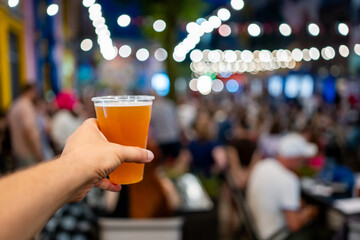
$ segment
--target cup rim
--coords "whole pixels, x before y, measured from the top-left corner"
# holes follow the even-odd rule
[[[107,103],[112,102],[149,102],[154,100],[155,98],[154,96],[146,95],[110,95],[108,96],[102,96],[92,97],[91,99],[94,103],[105,102]]]

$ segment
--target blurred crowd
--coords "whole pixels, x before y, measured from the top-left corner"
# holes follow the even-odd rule
[[[239,223],[239,219],[235,216],[230,197],[231,188],[227,187],[226,180],[229,176],[233,179],[236,187],[245,192],[253,168],[264,159],[277,158],[278,146],[282,137],[288,133],[298,133],[306,140],[316,145],[318,150],[314,156],[307,158],[296,171],[298,176],[315,176],[326,182],[332,182],[337,174],[330,174],[339,165],[351,174],[360,170],[360,125],[359,104],[357,100],[339,97],[334,104],[325,103],[320,95],[305,99],[275,99],[265,94],[256,97],[245,91],[238,94],[223,93],[206,96],[180,96],[175,102],[163,97],[157,96],[153,104],[152,117],[149,133],[148,148],[155,153],[156,158],[145,170],[145,176],[143,182],[124,188],[120,195],[111,193],[93,192],[90,197],[102,199],[101,212],[95,200],[87,199],[89,205],[97,208],[95,212],[107,216],[145,218],[174,216],[181,205],[182,197],[172,180],[186,173],[190,172],[198,177],[209,195],[218,204],[219,233],[222,239],[229,239]],[[67,138],[86,118],[95,117],[91,96],[105,93],[89,89],[83,89],[76,93],[72,91],[63,91],[56,95],[47,94],[44,98],[38,95],[36,85],[24,86],[21,96],[15,99],[8,111],[0,115],[0,170],[3,174],[44,161],[51,160],[61,153]],[[58,228],[71,226],[69,216],[63,224],[60,220],[49,221],[43,235],[52,240],[51,230],[66,234]],[[349,193],[353,191],[354,181],[352,177],[340,175],[338,181],[346,181]],[[53,217],[58,217],[67,211],[80,215],[81,210],[76,210],[74,206],[68,206]],[[139,201],[147,196],[147,202]],[[94,216],[90,214],[91,224]]]

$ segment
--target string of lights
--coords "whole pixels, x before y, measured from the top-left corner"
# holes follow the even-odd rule
[[[105,19],[102,15],[102,10],[101,5],[95,2],[95,0],[83,0],[83,5],[88,8],[89,18],[92,22],[92,23],[95,28],[95,32],[97,36],[97,42],[100,48],[100,52],[104,59],[109,60],[113,59],[118,55],[118,51],[111,38],[111,34],[106,23]],[[90,39],[84,39],[81,44],[83,50],[86,51],[91,49],[92,43]]]
[[[237,51],[229,50],[222,51],[220,50],[203,50],[203,51],[196,49],[190,53],[190,58],[192,62],[189,67],[197,77],[209,72],[213,72],[219,75],[231,73],[242,73],[246,72],[255,73],[262,71],[270,71],[282,68],[295,68],[297,62],[306,61],[306,62],[319,60],[321,56],[325,60],[330,60],[335,58],[336,52],[334,48],[330,46],[326,46],[320,50],[318,48],[314,47],[302,49],[296,48],[291,51],[287,49],[280,49],[272,51],[266,50],[257,50],[252,52],[248,50],[235,50]],[[340,45],[338,48],[338,53],[341,57],[345,58],[350,55],[350,50],[348,46],[344,45]],[[354,53],[360,56],[360,44],[355,44],[353,48]]]
[[[187,54],[196,47],[196,46],[200,41],[200,39],[204,34],[209,33],[216,29],[219,29],[219,34],[225,37],[231,35],[231,29],[229,25],[224,23],[229,20],[231,16],[231,12],[226,8],[221,8],[216,11],[216,14],[210,16],[208,19],[202,18],[197,19],[196,22],[190,22],[186,25],[187,37],[174,47],[173,58],[176,62],[181,62],[185,60]],[[244,6],[243,0],[231,0],[230,4],[234,10],[241,10]]]
[[[174,50],[173,57],[175,61],[180,62],[184,61],[187,54],[193,50],[200,41],[200,39],[204,34],[209,33],[216,29],[218,29],[219,36],[226,37],[230,36],[232,32],[237,32],[232,30],[231,26],[243,29],[246,29],[247,33],[252,37],[258,37],[264,34],[264,30],[262,24],[258,23],[230,24],[222,23],[231,19],[231,12],[226,8],[221,8],[217,10],[216,15],[210,16],[207,20],[204,18],[200,18],[193,22],[189,22],[186,26],[186,30],[188,34],[186,38],[178,44],[176,46]],[[294,33],[290,25],[286,23],[279,23],[277,27],[280,34],[285,37],[289,37]],[[309,35],[314,37],[319,36],[321,29],[318,24],[312,22],[307,25],[307,31]],[[340,35],[347,36],[350,31],[349,26],[345,23],[342,22],[337,24],[337,30]],[[241,10],[244,6],[243,0],[231,0],[231,7],[235,10]]]
[[[221,69],[231,63],[237,67],[233,67],[237,71],[250,72],[267,70],[269,71],[281,68],[294,68],[296,61],[303,61],[317,60],[320,56],[320,51],[315,48],[301,50],[296,48],[291,52],[288,50],[276,50],[272,52],[265,50],[252,52],[245,50],[241,52],[228,50],[223,52],[219,50],[209,51],[211,50],[193,50],[200,41],[200,38],[205,34],[217,29],[221,36],[226,37],[230,35],[232,31],[231,26],[223,22],[230,20],[231,14],[227,8],[221,8],[216,11],[216,15],[212,15],[206,19],[201,17],[195,22],[190,22],[186,25],[187,37],[176,46],[172,57],[178,62],[183,62],[190,51],[190,58],[193,63],[191,67],[194,73],[208,71],[211,65],[212,69]],[[88,8],[89,13],[89,17],[93,24],[102,56],[107,60],[112,60],[119,54],[120,57],[125,58],[130,57],[133,51],[136,58],[140,61],[146,61],[150,56],[149,50],[145,48],[140,48],[134,52],[130,45],[123,45],[118,49],[114,46],[110,32],[101,11],[101,5],[94,0],[83,0],[83,5]],[[252,23],[247,25],[246,30],[251,37],[257,37],[264,33],[261,24],[257,23]],[[120,27],[128,27],[132,20],[129,15],[123,14],[118,17],[117,22]],[[159,47],[154,53],[155,60],[164,61],[168,56],[167,50]],[[292,35],[292,30],[289,24],[283,23],[278,26],[280,33],[286,37]],[[315,23],[309,23],[307,27],[308,33],[312,36],[318,36],[320,33],[320,27]],[[166,28],[166,22],[160,19],[154,21],[153,27],[156,32],[163,32]],[[326,47],[321,52],[324,59],[329,60],[333,58],[335,54],[335,50],[331,47]],[[349,26],[345,23],[338,23],[338,31],[341,35],[345,36],[349,34]],[[93,44],[90,39],[85,39],[81,42],[80,46],[83,51],[88,51],[92,48]],[[243,0],[232,0],[230,3],[232,8],[236,10],[241,10],[244,6]],[[343,45],[338,49],[341,56],[350,54],[347,46]],[[195,64],[203,60],[205,64]],[[288,58],[288,61],[283,61],[283,58]]]
[[[287,49],[280,49],[272,51],[266,50],[257,50],[252,52],[248,50],[239,51],[227,50],[223,51],[219,50],[202,50],[195,49],[189,54],[192,61],[190,67],[195,77],[189,83],[189,88],[193,91],[198,91],[205,96],[212,91],[219,92],[223,89],[225,85],[229,92],[236,92],[239,87],[239,83],[235,79],[230,79],[225,83],[219,79],[214,79],[210,76],[222,78],[228,78],[235,74],[250,73],[255,74],[264,71],[271,71],[283,68],[294,69],[297,63],[303,61],[309,62],[318,60],[322,57],[326,61],[334,59],[336,55],[336,51],[334,47],[328,46],[321,49],[314,47],[302,49],[296,48],[291,51]],[[341,57],[346,58],[350,56],[350,50],[348,46],[341,44],[338,48],[338,53]],[[360,56],[360,44],[354,44],[353,51],[356,55]],[[278,78],[270,84],[274,85],[278,84]]]

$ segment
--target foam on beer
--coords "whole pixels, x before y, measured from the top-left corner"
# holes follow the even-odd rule
[[[142,106],[147,106],[152,105],[152,101],[120,101],[116,102],[110,101],[106,101],[100,102],[102,101],[98,101],[94,103],[96,107],[125,107]]]

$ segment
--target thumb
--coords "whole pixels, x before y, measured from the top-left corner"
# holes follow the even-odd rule
[[[151,151],[137,147],[133,147],[120,145],[118,144],[112,143],[114,151],[122,163],[123,162],[143,163],[147,163],[152,161],[154,157],[154,155]]]

